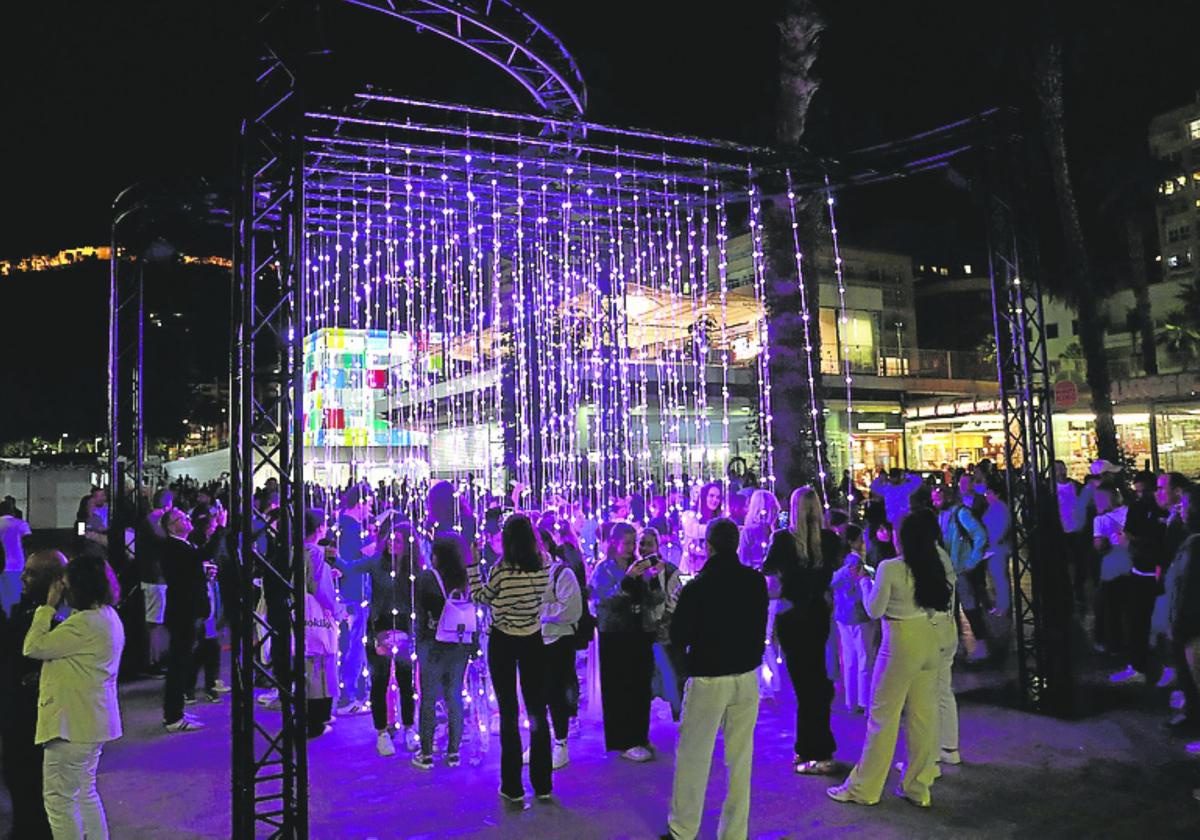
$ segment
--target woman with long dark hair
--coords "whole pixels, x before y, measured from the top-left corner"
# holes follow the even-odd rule
[[[823,528],[823,506],[813,487],[803,487],[794,491],[790,500],[789,529],[774,532],[762,568],[772,597],[782,601],[774,625],[797,701],[793,770],[802,775],[819,775],[831,772],[836,744],[830,725],[830,710],[835,690],[827,672],[826,650],[831,624],[829,588],[834,568],[841,563],[841,541],[836,534]]]
[[[551,746],[545,693],[546,655],[542,634],[541,611],[549,581],[544,550],[529,517],[514,513],[505,523],[502,533],[502,556],[486,583],[478,583],[478,565],[468,567],[473,600],[491,607],[491,624],[488,654],[490,673],[499,708],[501,749],[501,797],[511,802],[522,802],[525,796],[521,772],[522,760],[517,683],[518,674],[530,730],[530,781],[538,800],[548,800],[552,795]]]
[[[725,505],[723,488],[721,482],[710,482],[702,486],[696,500],[695,510],[684,512],[682,520],[687,555],[683,560],[686,571],[691,574],[698,573],[707,558],[707,550],[705,540],[705,533],[709,522],[722,516]]]
[[[660,590],[657,599],[648,584],[648,578],[657,576],[660,567],[651,561],[636,559],[636,529],[627,522],[614,523],[608,539],[605,559],[598,565],[593,576],[592,591],[597,603],[601,695],[606,751],[619,751],[622,757],[635,762],[650,761],[654,754],[649,742],[649,728],[654,664],[653,651],[654,634],[644,626],[644,613],[666,599]]]
[[[369,573],[371,583],[371,596],[366,638],[366,653],[371,675],[370,692],[371,712],[377,736],[376,745],[378,754],[386,757],[396,754],[388,727],[388,686],[394,669],[399,695],[399,718],[404,730],[404,745],[408,751],[415,752],[419,746],[419,737],[415,728],[415,704],[413,684],[413,664],[416,658],[412,637],[412,598],[418,549],[412,527],[406,523],[393,524],[391,515],[381,521],[375,543],[376,551],[362,560],[342,566],[346,573]],[[361,642],[352,638],[352,644]]]
[[[459,765],[464,713],[462,690],[465,670],[476,641],[474,634],[466,635],[463,641],[444,641],[437,638],[439,623],[448,598],[470,596],[465,560],[468,550],[464,539],[456,534],[443,533],[433,540],[431,568],[422,571],[416,578],[415,603],[417,621],[415,631],[416,650],[420,668],[420,704],[419,727],[421,748],[412,763],[422,770],[433,766],[433,739],[436,722],[436,701],[440,694],[445,702],[448,722],[447,767]]]
[[[873,578],[861,578],[864,605],[871,618],[883,618],[883,638],[874,669],[868,725],[861,757],[843,784],[828,789],[828,795],[836,801],[871,805],[878,802],[893,759],[902,709],[906,714],[907,763],[897,795],[922,808],[931,805],[930,788],[937,775],[938,680],[946,646],[953,644],[943,625],[949,624],[952,590],[945,563],[938,550],[937,531],[926,514],[907,516],[900,529],[901,556],[882,562]]]

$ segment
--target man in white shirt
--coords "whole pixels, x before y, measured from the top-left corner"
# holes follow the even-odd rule
[[[883,499],[888,521],[898,530],[903,519],[911,509],[910,498],[913,492],[922,485],[921,476],[911,473],[907,473],[901,468],[892,468],[886,476],[881,475],[871,484],[870,491]]]
[[[1093,504],[1094,483],[1081,484],[1069,477],[1066,463],[1058,459],[1055,463],[1056,494],[1061,524],[1064,532],[1067,555],[1066,559],[1072,571],[1074,595],[1077,603],[1082,607],[1086,596],[1086,584],[1091,575],[1091,565],[1092,549],[1088,524],[1089,507]]]
[[[31,534],[31,529],[27,522],[17,517],[13,505],[6,500],[0,503],[0,547],[3,551],[4,560],[3,571],[0,575],[0,605],[7,616],[20,599],[21,591],[21,575],[25,565],[24,538]]]

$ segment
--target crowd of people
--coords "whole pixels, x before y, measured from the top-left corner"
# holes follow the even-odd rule
[[[680,727],[667,837],[697,835],[714,738],[723,729],[729,782],[719,836],[746,836],[754,729],[761,692],[776,692],[782,661],[796,699],[792,770],[802,776],[832,776],[838,748],[830,721],[834,700],[865,719],[864,747],[847,778],[827,792],[837,802],[875,804],[893,768],[900,770],[896,795],[927,808],[941,765],[962,763],[952,673],[956,664],[1002,659],[1015,596],[1011,572],[1012,520],[1004,474],[986,461],[935,481],[897,469],[878,477],[861,499],[803,486],[781,504],[772,492],[735,477],[668,492],[613,499],[604,511],[556,497],[539,501],[520,484],[505,500],[452,484],[307,489],[304,519],[305,678],[309,737],[321,737],[342,717],[371,714],[374,750],[384,759],[403,749],[420,771],[462,763],[465,683],[472,662],[485,664],[501,755],[500,797],[524,801],[523,765],[536,798],[552,796],[554,774],[570,764],[568,745],[585,692],[599,696],[605,749],[635,763],[658,757],[650,737],[651,707],[659,697]],[[134,550],[110,588],[98,586],[95,569],[110,571],[96,551],[83,550],[67,570],[66,602],[76,611],[58,626],[63,557],[38,553],[24,561],[20,599],[10,612],[7,658],[18,678],[14,702],[26,711],[24,729],[6,727],[5,758],[39,748],[45,769],[42,820],[71,813],[88,837],[106,836],[93,778],[103,741],[120,736],[114,676],[128,634],[127,669],[163,677],[163,729],[173,735],[205,726],[188,705],[223,701],[218,642],[240,592],[227,514],[227,487],[183,483],[156,491],[128,541]],[[1178,686],[1170,726],[1189,733],[1200,725],[1200,490],[1176,474],[1137,473],[1126,490],[1119,467],[1097,460],[1085,482],[1070,480],[1060,461],[1056,491],[1063,549],[1081,616],[1092,614],[1096,650],[1121,660],[1113,682]],[[88,690],[103,692],[106,718],[86,725],[44,721],[36,706],[38,661],[87,656]],[[255,493],[250,550],[267,563],[278,545],[279,489],[270,482]],[[107,507],[99,490],[81,502],[81,532],[93,548],[107,538]],[[264,573],[255,606],[267,622],[288,603]],[[266,666],[285,670],[289,650],[265,647]],[[900,725],[908,748],[903,762],[893,763]],[[64,671],[40,667],[41,692]],[[264,690],[257,700],[278,708],[278,695]],[[443,717],[447,741],[434,743]]]

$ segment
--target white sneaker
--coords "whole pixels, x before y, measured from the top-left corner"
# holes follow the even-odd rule
[[[183,717],[172,723],[164,724],[164,729],[168,732],[175,733],[195,731],[205,728],[203,723],[195,719],[187,717]]]
[[[357,715],[366,714],[370,712],[369,706],[359,701],[353,701],[339,708],[337,711],[339,715]]]
[[[395,755],[396,749],[389,734],[387,731],[378,733],[376,748],[379,755],[383,757],[389,757]]]
[[[232,688],[226,684],[221,679],[217,679],[214,684],[212,690],[221,694],[232,692]]]
[[[566,766],[569,762],[569,756],[567,743],[564,739],[563,741],[554,741],[552,748],[552,769],[557,770]]]
[[[643,746],[636,746],[620,753],[620,756],[624,759],[639,763],[651,762],[653,755],[650,750]]]
[[[960,752],[957,750],[949,750],[945,748],[941,749],[938,761],[949,765],[956,766],[962,763]]]
[[[1164,667],[1162,674],[1156,685],[1157,688],[1170,688],[1176,683],[1176,672],[1174,668],[1167,666],[1169,667]]]
[[[416,729],[411,727],[405,730],[405,743],[406,749],[410,752],[415,752],[420,749],[420,739],[419,734]]]
[[[1110,676],[1110,682],[1114,684],[1146,684],[1146,675],[1138,671],[1131,666],[1127,666],[1126,668]]]
[[[278,701],[278,690],[270,690],[262,693],[256,697],[256,701],[260,704],[265,706]]]

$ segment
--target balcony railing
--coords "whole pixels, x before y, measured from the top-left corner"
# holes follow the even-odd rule
[[[971,351],[957,351],[915,348],[898,352],[893,349],[882,349],[867,345],[849,345],[846,354],[852,374],[886,377],[910,377],[931,379],[992,380],[996,375],[995,363],[984,354]],[[837,375],[843,373],[843,360],[835,347],[823,346],[821,357],[821,370],[825,375]]]

